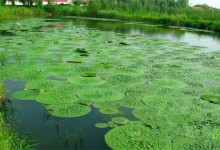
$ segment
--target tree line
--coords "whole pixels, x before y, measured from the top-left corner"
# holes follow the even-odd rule
[[[102,6],[102,10],[103,9],[120,10],[130,12],[143,12],[148,11],[165,12],[170,12],[177,8],[180,8],[189,7],[189,0],[100,0]]]
[[[89,3],[94,3],[99,6],[99,8],[106,10],[118,10],[125,11],[133,13],[134,12],[157,11],[155,12],[170,12],[176,9],[177,8],[181,8],[188,7],[189,0],[89,0]],[[20,2],[24,4],[25,5],[30,5],[32,6],[35,2],[37,6],[42,6],[42,0],[17,0]],[[82,4],[84,0],[73,0],[73,3],[78,4],[81,2]],[[0,1],[3,6],[5,4],[7,0],[1,0]],[[13,4],[11,5],[15,5],[15,0],[8,0],[9,1]],[[49,3],[53,1],[54,0],[49,0]]]

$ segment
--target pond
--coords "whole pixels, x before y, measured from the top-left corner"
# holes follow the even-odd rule
[[[7,121],[18,130],[20,135],[27,134],[30,139],[34,141],[37,149],[187,149],[191,148],[198,149],[216,148],[220,147],[220,65],[220,35],[216,33],[191,30],[167,28],[160,26],[152,26],[139,23],[122,22],[114,20],[100,20],[81,18],[67,18],[51,19],[46,18],[26,19],[0,24],[0,80],[4,81],[5,87],[8,91],[6,97],[11,100],[7,103]]]

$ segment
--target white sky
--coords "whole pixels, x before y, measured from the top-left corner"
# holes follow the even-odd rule
[[[220,8],[220,0],[189,0],[190,7],[191,6],[193,6],[197,4],[208,4],[208,5],[216,8]]]

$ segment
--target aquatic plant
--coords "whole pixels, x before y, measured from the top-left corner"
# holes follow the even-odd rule
[[[157,80],[150,81],[150,84],[157,87],[166,88],[172,88],[170,89],[177,88],[182,88],[186,87],[186,84],[180,81],[169,79],[155,79]]]
[[[72,84],[81,85],[101,85],[106,83],[106,81],[101,79],[100,77],[79,77],[81,76],[78,77],[68,78],[68,81],[72,83]]]
[[[107,123],[108,127],[113,128],[115,128],[119,126],[120,125],[118,125],[111,121],[110,121],[108,122]]]
[[[116,150],[125,149],[167,149],[171,148],[171,143],[165,139],[158,139],[156,135],[156,133],[153,133],[150,128],[146,127],[147,126],[137,124],[133,125],[134,124],[128,124],[130,125],[121,126],[113,129],[108,132],[105,136],[105,140],[107,145],[111,148]]]
[[[88,106],[83,105],[75,103],[70,103],[72,104],[67,104],[51,105],[47,106],[46,108],[51,115],[59,117],[78,117],[83,116],[87,114],[91,111],[91,108]]]
[[[61,85],[62,83],[61,81],[53,80],[49,80],[44,79],[40,80],[34,80],[27,83],[26,82],[25,88],[30,89],[28,90],[33,90],[37,89],[42,90],[49,90],[53,89],[53,88]]]
[[[100,113],[105,114],[118,114],[121,112],[116,108],[100,108],[99,112],[100,110]]]
[[[111,119],[111,121],[117,124],[127,124],[129,121],[130,120],[124,117],[115,117]]]
[[[41,92],[36,98],[37,101],[44,104],[60,104],[76,102],[80,99],[76,96],[76,94],[79,89],[80,88],[67,84],[63,84],[62,86],[56,87],[57,88],[50,91]]]
[[[93,105],[94,107],[99,108],[117,108],[119,105],[121,101],[95,101]]]
[[[108,124],[106,123],[99,123],[95,124],[95,127],[100,128],[107,128],[108,126]]]
[[[142,84],[146,81],[145,80],[143,77],[137,76],[120,75],[119,75],[113,75],[115,76],[110,76],[107,81],[110,83],[114,85],[117,84]]]
[[[154,95],[148,95],[143,97],[142,100],[144,104],[150,107],[157,108],[159,108],[165,105],[167,105],[167,102],[172,101],[172,97],[169,95],[158,94]]]
[[[92,101],[96,102],[94,101],[110,101],[119,100],[123,98],[124,96],[123,94],[118,91],[112,90],[113,89],[98,88],[95,88],[91,89],[87,89],[83,91],[81,91],[77,93],[78,97],[79,97],[84,100]]]
[[[12,97],[13,95],[13,99],[14,98],[21,100],[35,100],[38,95],[39,95],[40,91],[38,90],[22,90],[24,91],[20,91],[13,93]]]

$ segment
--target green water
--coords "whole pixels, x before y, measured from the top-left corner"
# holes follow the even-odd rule
[[[168,28],[114,21],[72,18],[64,19],[30,19],[0,24],[1,33],[0,38],[0,79],[4,80],[5,85],[8,91],[7,97],[12,97],[12,102],[8,103],[8,113],[9,123],[16,126],[20,134],[27,133],[31,140],[38,142],[37,149],[129,149],[186,149],[190,147],[197,149],[218,148],[220,144],[220,137],[219,132],[220,122],[219,118],[220,104],[219,92],[220,86],[220,73],[219,69],[220,59],[220,39],[218,34],[202,32],[180,30]]]

